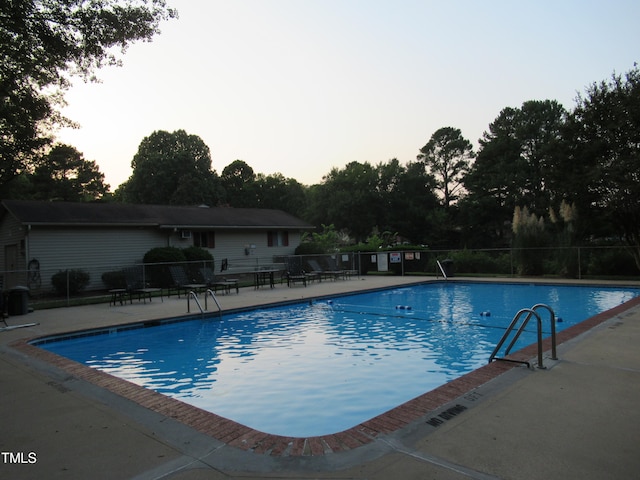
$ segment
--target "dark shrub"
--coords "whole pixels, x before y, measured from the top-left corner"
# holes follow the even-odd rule
[[[480,274],[509,273],[510,272],[508,255],[491,256],[487,252],[466,250],[456,251],[450,253],[450,257],[454,262],[456,270],[461,273]]]
[[[609,249],[600,249],[591,251],[589,256],[588,275],[607,275],[611,276],[622,275],[638,275],[638,271],[633,258],[629,251],[623,248],[613,248]]]
[[[306,242],[298,245],[295,250],[294,255],[305,255],[324,254],[325,252],[324,248],[320,245],[314,242]]]
[[[145,264],[147,283],[158,287],[167,288],[171,286],[173,282],[170,273],[169,269],[167,264],[185,262],[186,260],[183,250],[175,247],[158,247],[150,250],[145,254],[143,260]]]
[[[84,290],[89,283],[90,279],[90,274],[84,270],[73,270],[59,271],[51,277],[51,282],[57,294],[61,295],[72,294],[76,294]],[[67,290],[67,284],[68,286],[68,293]]]
[[[175,247],[158,247],[150,250],[145,254],[143,260],[145,264],[152,263],[174,263],[187,261],[183,250]]]
[[[196,246],[186,248],[181,251],[185,257],[187,261],[213,261],[213,257],[211,253],[207,250]]]
[[[121,270],[119,271],[104,272],[101,277],[103,282],[108,290],[113,289],[126,288],[126,280],[124,272]]]
[[[197,283],[202,282],[202,276],[199,269],[207,264],[211,268],[213,268],[213,257],[209,251],[199,247],[194,246],[183,249],[182,251],[185,257],[188,262],[198,262],[196,263],[190,263],[186,265],[186,270],[190,279]]]

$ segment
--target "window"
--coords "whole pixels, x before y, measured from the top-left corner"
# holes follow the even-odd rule
[[[269,247],[281,247],[289,245],[288,232],[286,231],[268,231],[267,234],[267,243]]]
[[[193,245],[197,247],[206,248],[215,248],[215,232],[211,231],[193,231]]]

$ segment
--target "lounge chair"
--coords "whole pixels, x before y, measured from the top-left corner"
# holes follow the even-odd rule
[[[226,279],[228,278],[217,279],[214,272],[211,268],[207,267],[203,267],[199,269],[203,281],[208,288],[213,288],[214,292],[217,293],[219,288],[225,293],[230,293],[231,289],[235,287],[236,293],[239,293],[239,285],[237,279]]]
[[[145,281],[142,268],[135,267],[124,268],[126,287],[126,292],[129,297],[130,303],[132,303],[132,297],[137,294],[138,300],[143,299],[146,304],[146,297],[151,301],[152,299],[152,294],[159,293],[160,295],[161,301],[163,301],[162,290],[161,288],[151,287]],[[114,304],[115,305],[116,298],[122,299],[121,295],[111,297]]]
[[[330,270],[336,273],[336,278],[341,277],[345,279],[349,276],[351,275],[351,271],[344,270],[339,268],[334,258],[331,257],[327,257],[327,262]]]
[[[289,260],[287,263],[287,269],[284,276],[287,280],[287,285],[290,287],[296,283],[301,282],[306,287],[308,281],[311,281],[315,279],[319,279],[320,277],[317,273],[313,272],[306,272],[302,267],[300,262],[298,261]]]
[[[322,268],[319,263],[315,260],[309,260],[307,262],[312,269],[312,273],[314,273],[318,275],[320,279],[325,278],[336,280],[342,275],[342,271],[327,270]]]
[[[173,265],[168,267],[169,268],[173,283],[173,286],[169,288],[169,297],[172,290],[177,291],[179,298],[183,290],[185,294],[190,291],[200,291],[206,288],[208,286],[203,283],[199,283],[194,280],[190,281],[184,268],[185,267]]]

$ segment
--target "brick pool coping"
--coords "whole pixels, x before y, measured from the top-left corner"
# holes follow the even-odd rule
[[[29,343],[36,338],[14,341],[10,346],[33,358],[46,362],[64,371],[75,378],[83,380],[112,392],[154,412],[174,419],[202,433],[210,436],[230,446],[260,454],[276,456],[316,456],[348,451],[370,443],[380,436],[392,433],[427,416],[435,410],[464,395],[517,366],[517,363],[495,361],[410,400],[380,415],[341,432],[327,435],[307,437],[289,437],[264,433],[218,415],[180,401],[42,349]],[[558,345],[570,340],[625,311],[640,304],[640,296],[625,303],[589,318],[556,334]],[[537,355],[537,344],[532,344],[509,356],[512,360],[527,361]],[[551,339],[543,340],[543,352],[551,349]]]

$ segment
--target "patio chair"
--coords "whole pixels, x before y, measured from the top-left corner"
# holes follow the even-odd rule
[[[134,295],[138,295],[138,300],[144,300],[145,304],[147,299],[152,300],[152,294],[156,293],[160,293],[161,302],[163,301],[162,288],[152,287],[145,282],[144,273],[141,267],[130,267],[124,269],[125,280],[126,284],[126,292],[129,297],[130,303],[132,303],[132,299]],[[115,305],[115,296],[112,299]]]
[[[203,267],[199,269],[203,281],[208,288],[213,288],[215,294],[217,293],[219,288],[225,293],[230,293],[232,288],[235,288],[237,294],[239,291],[239,284],[237,279],[226,279],[228,278],[217,279],[215,275],[214,270],[208,267]]]
[[[315,260],[309,260],[307,262],[312,269],[312,273],[316,273],[320,278],[320,279],[325,278],[336,280],[343,273],[340,271],[328,270],[321,268],[319,262]]]
[[[338,268],[338,266],[334,258],[330,257],[327,257],[327,262],[330,270],[336,273],[336,278],[342,277],[345,279],[347,278],[348,272],[345,270]]]
[[[185,270],[182,266],[173,265],[168,267],[174,284],[169,289],[169,297],[172,290],[177,291],[179,299],[183,290],[186,295],[190,291],[200,291],[206,288],[208,286],[203,283],[198,283],[194,280],[189,280],[189,279]]]
[[[316,273],[305,272],[300,263],[289,260],[287,263],[287,269],[285,273],[284,277],[287,281],[287,285],[290,287],[296,283],[301,282],[306,288],[307,284],[307,281],[310,281],[314,279],[319,279],[319,275]]]

